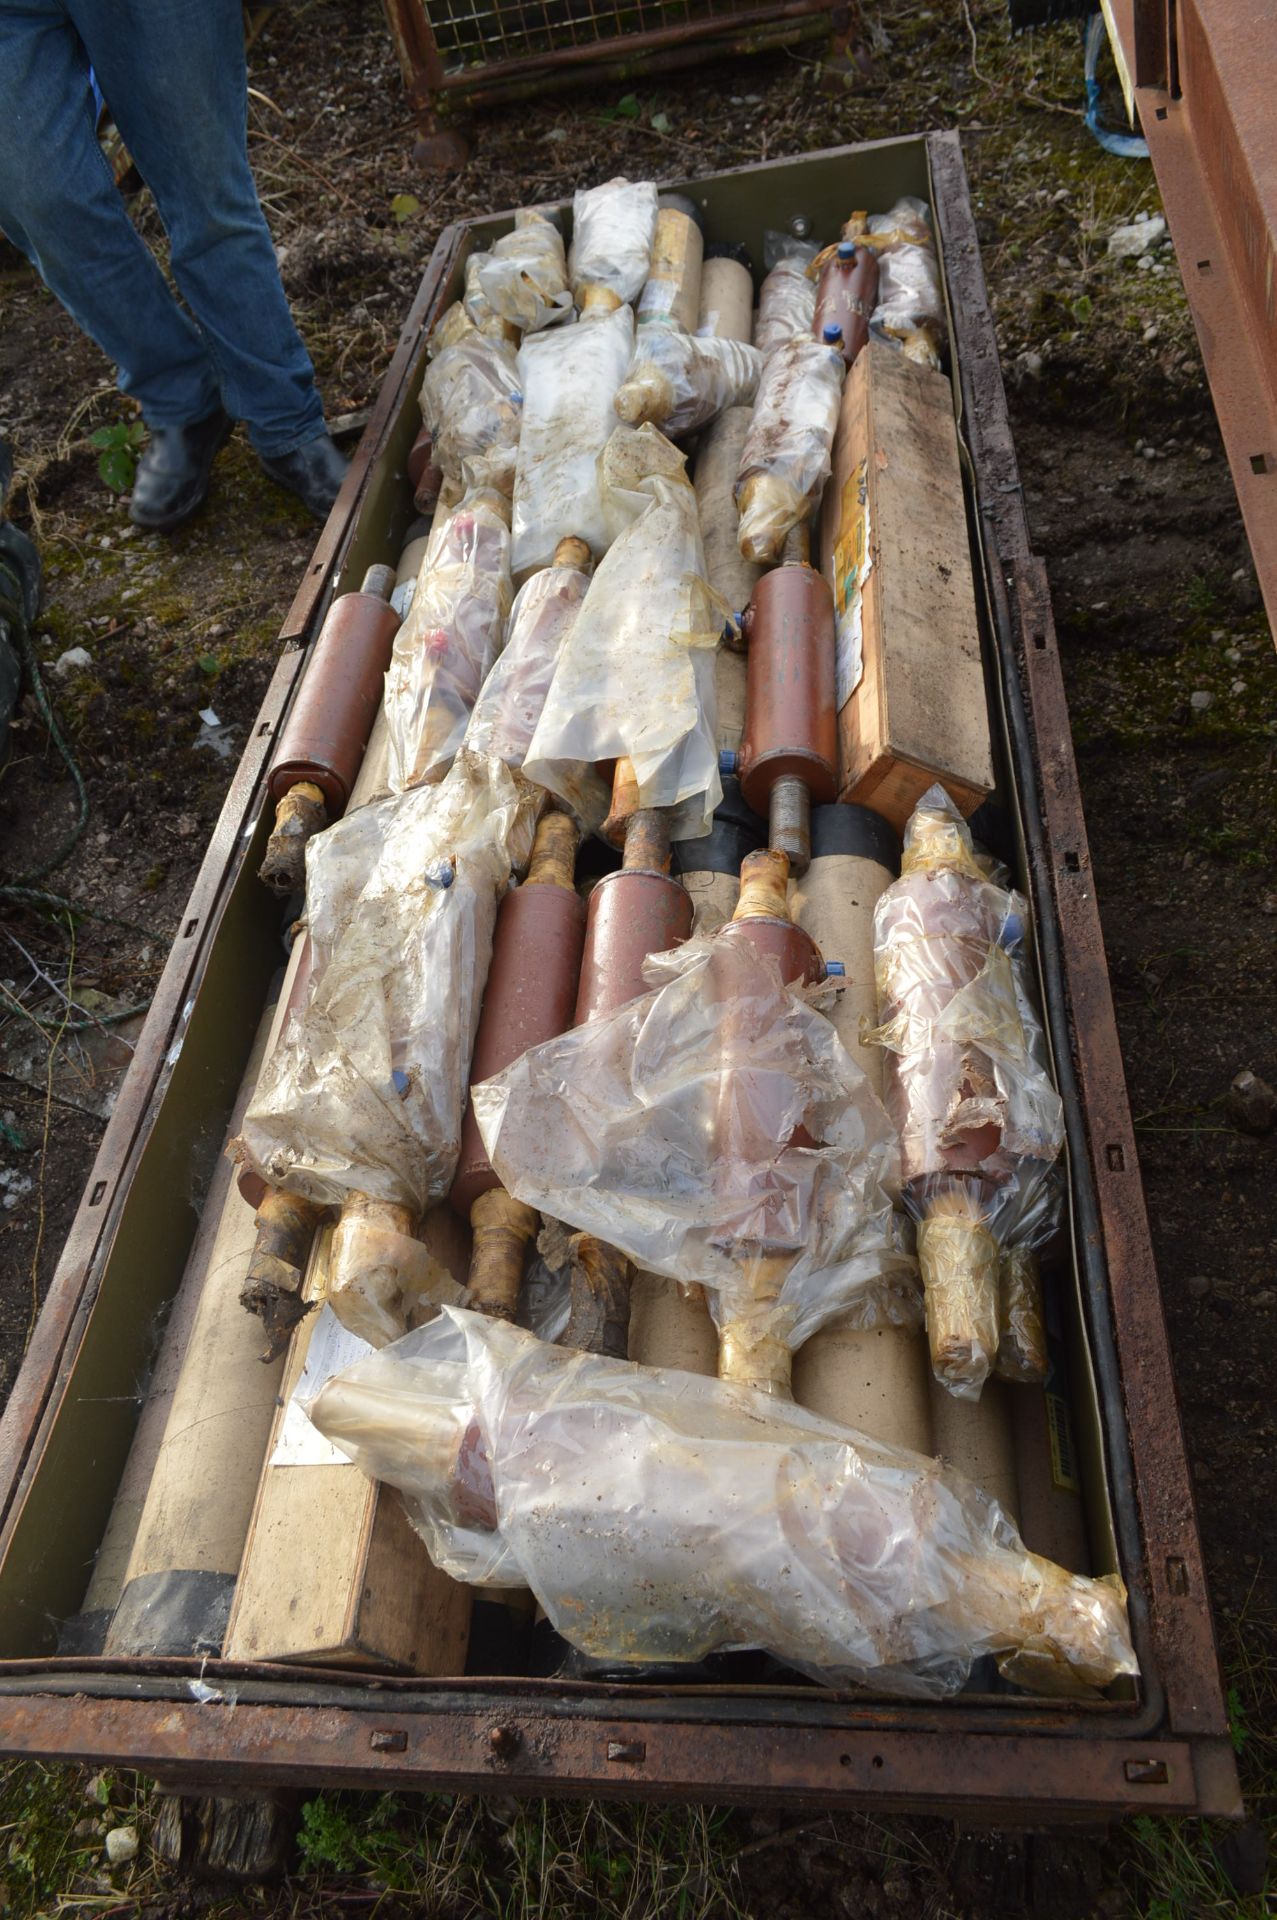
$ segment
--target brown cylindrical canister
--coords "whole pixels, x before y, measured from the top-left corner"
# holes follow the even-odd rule
[[[721,929],[719,939],[745,940],[759,953],[776,959],[786,983],[807,985],[819,983],[825,976],[824,960],[812,936],[801,927],[779,917],[752,915],[747,918],[734,919]]]
[[[749,344],[753,336],[753,276],[747,263],[734,254],[711,250],[703,261],[696,331]]]
[[[289,1015],[303,1004],[309,986],[313,965],[313,952],[308,934],[302,933],[294,939],[278,1001],[275,1007],[265,1045],[263,1058],[267,1061],[271,1058]],[[269,1190],[261,1176],[253,1169],[242,1167],[237,1175],[236,1184],[241,1197],[254,1210],[259,1209]]]
[[[928,1382],[934,1451],[991,1496],[1013,1520],[1018,1511],[1018,1490],[1009,1387],[992,1377],[985,1380],[978,1401],[958,1399],[931,1375]]]
[[[743,447],[752,416],[751,406],[728,407],[711,423],[702,436],[695,459],[694,480],[708,581],[737,615],[747,608],[762,569],[740,553],[738,542],[739,518],[734,492]],[[739,745],[739,729],[730,744],[733,748]],[[743,637],[735,651],[743,653],[745,643]],[[741,715],[743,721],[743,685]]]
[[[696,332],[700,301],[703,247],[699,210],[681,194],[662,195],[659,202],[648,277],[640,297],[638,316],[641,323],[671,321],[689,333]]]
[[[487,1080],[527,1050],[564,1031],[572,1022],[585,935],[586,904],[573,889],[525,884],[505,895],[496,920],[492,956],[471,1065],[471,1084]],[[471,1102],[467,1101],[457,1173],[450,1195],[451,1206],[466,1220],[478,1195],[499,1184],[482,1143]]]
[[[879,273],[877,257],[871,248],[845,240],[840,242],[822,270],[817,289],[813,333],[817,340],[829,340],[831,328],[838,328],[838,338],[829,343],[839,346],[847,366],[851,366],[868,341],[870,318],[876,305]]]
[[[834,681],[834,617],[831,591],[822,576],[809,566],[778,566],[757,581],[746,618],[749,651],[746,719],[740,766],[741,788],[750,807],[765,814],[773,785],[782,778],[796,778],[806,784],[814,804],[834,801],[837,791],[837,742]]]
[[[828,962],[841,961],[845,978],[829,1015],[845,1048],[869,1078],[876,1094],[882,1096],[883,1056],[881,1047],[860,1045],[860,1030],[877,1024],[873,945],[873,915],[877,900],[899,871],[900,841],[890,823],[866,807],[841,802],[813,809],[811,820],[812,861],[807,873],[793,882],[789,907],[795,920],[811,934]]]
[[[692,905],[685,888],[669,875],[639,869],[621,870],[603,876],[590,893],[574,1023],[578,1025],[611,1012],[649,990],[641,972],[648,955],[679,946],[691,933]]]
[[[350,797],[379,704],[399,616],[384,596],[364,591],[340,596],[325,620],[282,735],[268,778],[270,795],[277,803],[297,782],[311,781],[322,790],[330,819],[340,816]],[[394,583],[386,568],[387,587]]]

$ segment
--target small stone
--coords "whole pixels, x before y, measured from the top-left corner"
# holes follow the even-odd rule
[[[67,677],[71,673],[85,671],[92,665],[92,657],[88,650],[82,647],[74,647],[64,651],[53,664],[51,671],[59,679]]]
[[[75,1823],[72,1829],[72,1840],[84,1843],[98,1844],[101,1838],[99,1823],[91,1818],[85,1818]]]
[[[1164,218],[1157,216],[1152,219],[1117,226],[1110,233],[1108,240],[1108,254],[1117,260],[1148,255],[1165,237],[1166,225]]]
[[[1205,712],[1212,706],[1214,697],[1213,693],[1206,689],[1196,689],[1190,696],[1190,707],[1197,712]]]
[[[1154,263],[1151,255],[1147,254],[1142,254],[1136,262],[1138,269],[1147,271],[1154,270]]]
[[[1231,647],[1225,650],[1224,657],[1227,662],[1234,665],[1240,664],[1242,659],[1242,655],[1239,649],[1235,647]]]
[[[199,821],[193,816],[185,813],[178,816],[174,824],[174,830],[179,837],[190,837],[199,831]]]
[[[1277,892],[1269,892],[1261,897],[1260,905],[1261,911],[1267,916],[1277,915]]]
[[[1244,1069],[1237,1074],[1231,1084],[1227,1098],[1227,1112],[1234,1125],[1246,1132],[1261,1134],[1269,1133],[1277,1122],[1277,1092],[1250,1069]]]
[[[1246,691],[1246,681],[1238,679],[1234,681],[1231,685],[1230,691],[1233,696],[1238,696],[1242,694]]]
[[[105,1848],[109,1863],[113,1866],[123,1865],[135,1858],[140,1847],[136,1829],[130,1826],[112,1828],[106,1835]]]
[[[1157,459],[1157,451],[1152,445],[1145,445],[1143,449],[1143,455],[1146,460],[1151,461]]]
[[[1252,1296],[1253,1305],[1262,1309],[1270,1308],[1277,1297],[1271,1289],[1261,1289]]]
[[[1212,1284],[1211,1278],[1203,1274],[1197,1274],[1189,1277],[1186,1283],[1187,1290],[1192,1298],[1201,1299],[1210,1291]]]

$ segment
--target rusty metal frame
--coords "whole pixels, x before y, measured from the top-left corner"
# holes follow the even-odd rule
[[[989,650],[1012,750],[1026,859],[1051,997],[1052,1037],[1075,1132],[1071,1144],[1088,1312],[1143,1678],[1137,1698],[1087,1705],[973,1698],[927,1706],[799,1689],[643,1689],[521,1680],[424,1681],[220,1662],[33,1659],[0,1661],[0,1751],[46,1758],[89,1758],[153,1770],[175,1785],[368,1784],[724,1802],[929,1807],[973,1817],[1041,1821],[1134,1811],[1237,1813],[1237,1786],[1097,914],[1044,569],[1032,555],[958,136],[930,135],[925,150],[951,308],[975,537],[987,601]],[[132,1168],[157,1114],[168,1059],[259,813],[266,756],[333,580],[360,558],[361,506],[379,504],[410,437],[412,394],[429,318],[455,283],[469,232],[460,226],[441,235],[347,484],[284,626],[285,652],[223,813],[28,1358],[0,1430],[0,1554],[5,1550],[65,1384]],[[737,170],[738,184],[793,162]],[[221,1697],[191,1700],[198,1677]]]
[[[482,106],[542,92],[548,84],[584,84],[603,78],[622,78],[710,59],[760,51],[832,29],[837,46],[850,28],[850,10],[845,0],[741,0],[734,9],[700,19],[683,19],[655,29],[598,36],[595,40],[527,50],[513,57],[495,58],[447,67],[429,16],[429,0],[381,0],[411,104],[433,124],[436,111],[448,95],[463,96],[469,106]],[[493,0],[498,10],[505,3],[516,21],[525,12],[518,0]]]
[[[1164,204],[1270,623],[1277,634],[1277,126],[1272,109],[1273,45],[1265,45],[1255,9],[1203,0],[1108,0],[1111,36],[1134,97]]]

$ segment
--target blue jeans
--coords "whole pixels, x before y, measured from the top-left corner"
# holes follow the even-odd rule
[[[281,457],[324,430],[311,362],[292,321],[246,154],[247,83],[240,0],[0,0],[0,227],[28,257],[57,297],[118,368],[120,389],[135,398],[153,428],[185,424],[207,417],[221,401],[231,415],[246,422],[255,448],[266,457]],[[118,128],[152,194],[169,238],[172,275],[191,313],[184,312],[132,222],[96,139],[90,63]]]

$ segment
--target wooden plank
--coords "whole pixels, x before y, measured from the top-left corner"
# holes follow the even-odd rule
[[[992,748],[951,390],[946,379],[880,342],[870,342],[847,377],[822,520],[822,565],[835,593],[840,625],[860,584],[863,669],[857,683],[840,636],[840,797],[873,807],[902,831],[917,800],[935,779],[941,780],[964,812],[971,812],[994,787]]]
[[[301,1374],[318,1316],[312,1313],[299,1326],[289,1349],[277,1416],[251,1522],[223,1654],[235,1661],[297,1661],[438,1675],[464,1672],[472,1592],[435,1568],[396,1491],[370,1482],[353,1464],[274,1464],[273,1458],[290,1395]],[[423,1236],[461,1282],[466,1276],[467,1253],[459,1224],[442,1208],[429,1218]],[[328,1233],[322,1234],[307,1283],[308,1296],[319,1299],[325,1288]]]

